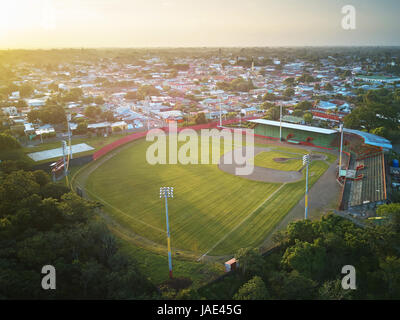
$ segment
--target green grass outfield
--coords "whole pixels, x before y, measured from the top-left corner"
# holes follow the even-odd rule
[[[272,151],[268,152],[261,152],[255,156],[254,161],[254,165],[261,167],[271,168],[284,171],[297,171],[301,169],[303,165],[302,164],[302,154],[297,154],[280,152],[276,151]],[[276,162],[274,159],[277,158],[291,158],[283,162]],[[292,159],[297,158],[299,159]]]
[[[129,148],[123,149],[115,156],[101,165],[88,177],[86,187],[90,196],[104,203],[106,211],[117,221],[137,234],[160,244],[166,245],[164,201],[159,198],[159,186],[173,186],[175,190],[174,198],[169,201],[171,244],[174,249],[192,251],[200,256],[206,252],[210,255],[226,255],[234,253],[240,247],[256,246],[261,243],[287,213],[303,197],[304,181],[289,184],[267,183],[249,180],[222,172],[215,164],[205,165],[151,165],[146,162],[145,154],[150,142],[141,140],[131,143]],[[323,161],[314,161],[310,167],[310,185],[316,182],[329,166]]]

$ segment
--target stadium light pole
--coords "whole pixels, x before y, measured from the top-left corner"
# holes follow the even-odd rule
[[[167,237],[168,255],[169,272],[169,276],[172,280],[173,277],[172,272],[172,257],[171,253],[170,236],[169,228],[168,209],[168,198],[173,198],[173,187],[161,187],[160,190],[160,198],[165,198],[166,218]]]
[[[308,174],[309,168],[310,156],[311,155],[307,154],[303,156],[303,165],[307,166],[306,167],[306,183],[305,200],[305,219],[309,218],[308,217],[308,178],[309,172]]]
[[[220,111],[219,113],[220,127],[222,127],[222,111],[221,106],[222,102],[221,100],[223,99],[219,98],[219,111]]]
[[[67,169],[66,158],[67,144],[65,140],[62,140],[62,145],[63,157],[64,173],[66,177],[67,175]]]
[[[71,133],[70,124],[71,118],[71,114],[68,114],[67,117],[68,134],[69,144],[69,155],[71,160],[73,157],[72,151],[71,138]]]
[[[282,140],[282,105],[280,105],[280,143]]]
[[[340,170],[341,170],[342,166],[342,161],[343,139],[343,124],[340,125],[341,136],[340,149],[339,166],[339,170]],[[339,176],[340,175],[340,171],[339,172]]]

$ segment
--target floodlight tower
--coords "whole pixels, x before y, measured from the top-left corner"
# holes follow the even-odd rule
[[[66,177],[67,175],[67,165],[66,158],[67,146],[67,142],[64,140],[62,140],[62,144],[63,158],[64,174]]]
[[[69,142],[69,156],[71,160],[73,157],[72,151],[71,136],[70,122],[71,120],[71,114],[68,114],[67,117],[68,136]]]
[[[222,101],[221,103],[221,98],[219,98],[219,113],[220,127],[222,127],[222,112],[221,105]]]
[[[341,124],[340,127],[341,136],[340,149],[339,166],[339,173],[340,175],[340,171],[342,167],[342,161],[343,139],[343,124]]]
[[[282,140],[282,105],[280,105],[280,143]]]
[[[168,209],[168,203],[167,199],[169,198],[173,198],[173,187],[161,187],[160,190],[160,198],[165,198],[166,218],[167,238],[168,254],[169,272],[169,276],[172,280],[173,277],[172,272],[172,257],[171,253],[170,236],[169,228]]]
[[[309,218],[308,217],[308,176],[310,159],[310,155],[308,154],[307,154],[303,156],[303,165],[306,166],[306,182],[305,199],[305,219]]]

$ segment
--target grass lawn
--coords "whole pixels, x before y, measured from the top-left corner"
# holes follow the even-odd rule
[[[104,202],[107,212],[121,224],[129,228],[134,232],[155,242],[164,245],[166,241],[165,230],[165,214],[164,201],[159,198],[159,186],[171,186],[175,188],[174,198],[169,200],[169,215],[172,247],[195,252],[200,256],[212,248],[208,255],[230,255],[241,247],[254,246],[260,244],[292,207],[303,197],[304,181],[285,185],[252,181],[223,172],[215,165],[149,165],[146,160],[146,150],[151,143],[142,140],[133,142],[129,148],[121,150],[119,154],[104,163],[88,177],[86,187],[94,199]],[[310,166],[311,175],[310,184],[314,183],[327,168],[327,164],[318,160]],[[278,188],[282,189],[265,202]]]
[[[301,154],[296,154],[273,151],[268,152],[261,152],[255,156],[254,161],[255,166],[270,168],[285,171],[299,171],[302,167],[302,163]],[[286,158],[291,159],[284,162],[276,162],[274,159],[276,158]],[[297,158],[299,159],[292,159]]]
[[[292,153],[304,155],[309,153],[310,152],[304,149],[291,147],[284,146],[270,145],[259,145],[264,147],[266,146],[272,149],[281,151],[282,152]]]
[[[146,275],[149,280],[156,285],[157,285],[169,279],[168,260],[166,251],[164,256],[141,248],[128,242],[127,240],[118,239],[121,251],[135,259],[138,267],[141,272]],[[203,263],[180,259],[173,258],[172,262],[173,266],[173,271],[174,277],[179,278],[179,277],[190,278],[193,282],[192,287],[196,289],[216,278],[224,273],[222,264],[212,263]]]
[[[111,230],[117,237],[117,239],[120,250],[129,256],[133,257],[137,263],[138,268],[142,271],[153,284],[158,285],[169,279],[168,260],[167,251],[155,252],[141,247],[124,236],[111,229]],[[224,266],[219,263],[201,263],[179,257],[174,255],[172,260],[174,277],[179,277],[190,278],[193,282],[191,287],[196,288],[200,287],[224,273]],[[84,167],[84,165],[72,167],[70,168],[69,179],[73,177],[75,173]],[[59,184],[66,185],[65,179],[63,179],[58,181]]]

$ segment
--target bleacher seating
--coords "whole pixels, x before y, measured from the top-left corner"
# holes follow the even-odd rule
[[[357,155],[357,159],[363,159],[377,155],[381,154],[383,148],[366,145],[361,145],[363,146],[359,147],[356,153]]]
[[[365,158],[356,160],[353,164],[354,168],[359,168],[357,175],[362,174],[362,179],[354,179],[352,182],[349,201],[349,207],[357,206],[369,203],[374,203],[384,201],[386,198],[385,173],[382,153],[377,154],[372,154]]]

